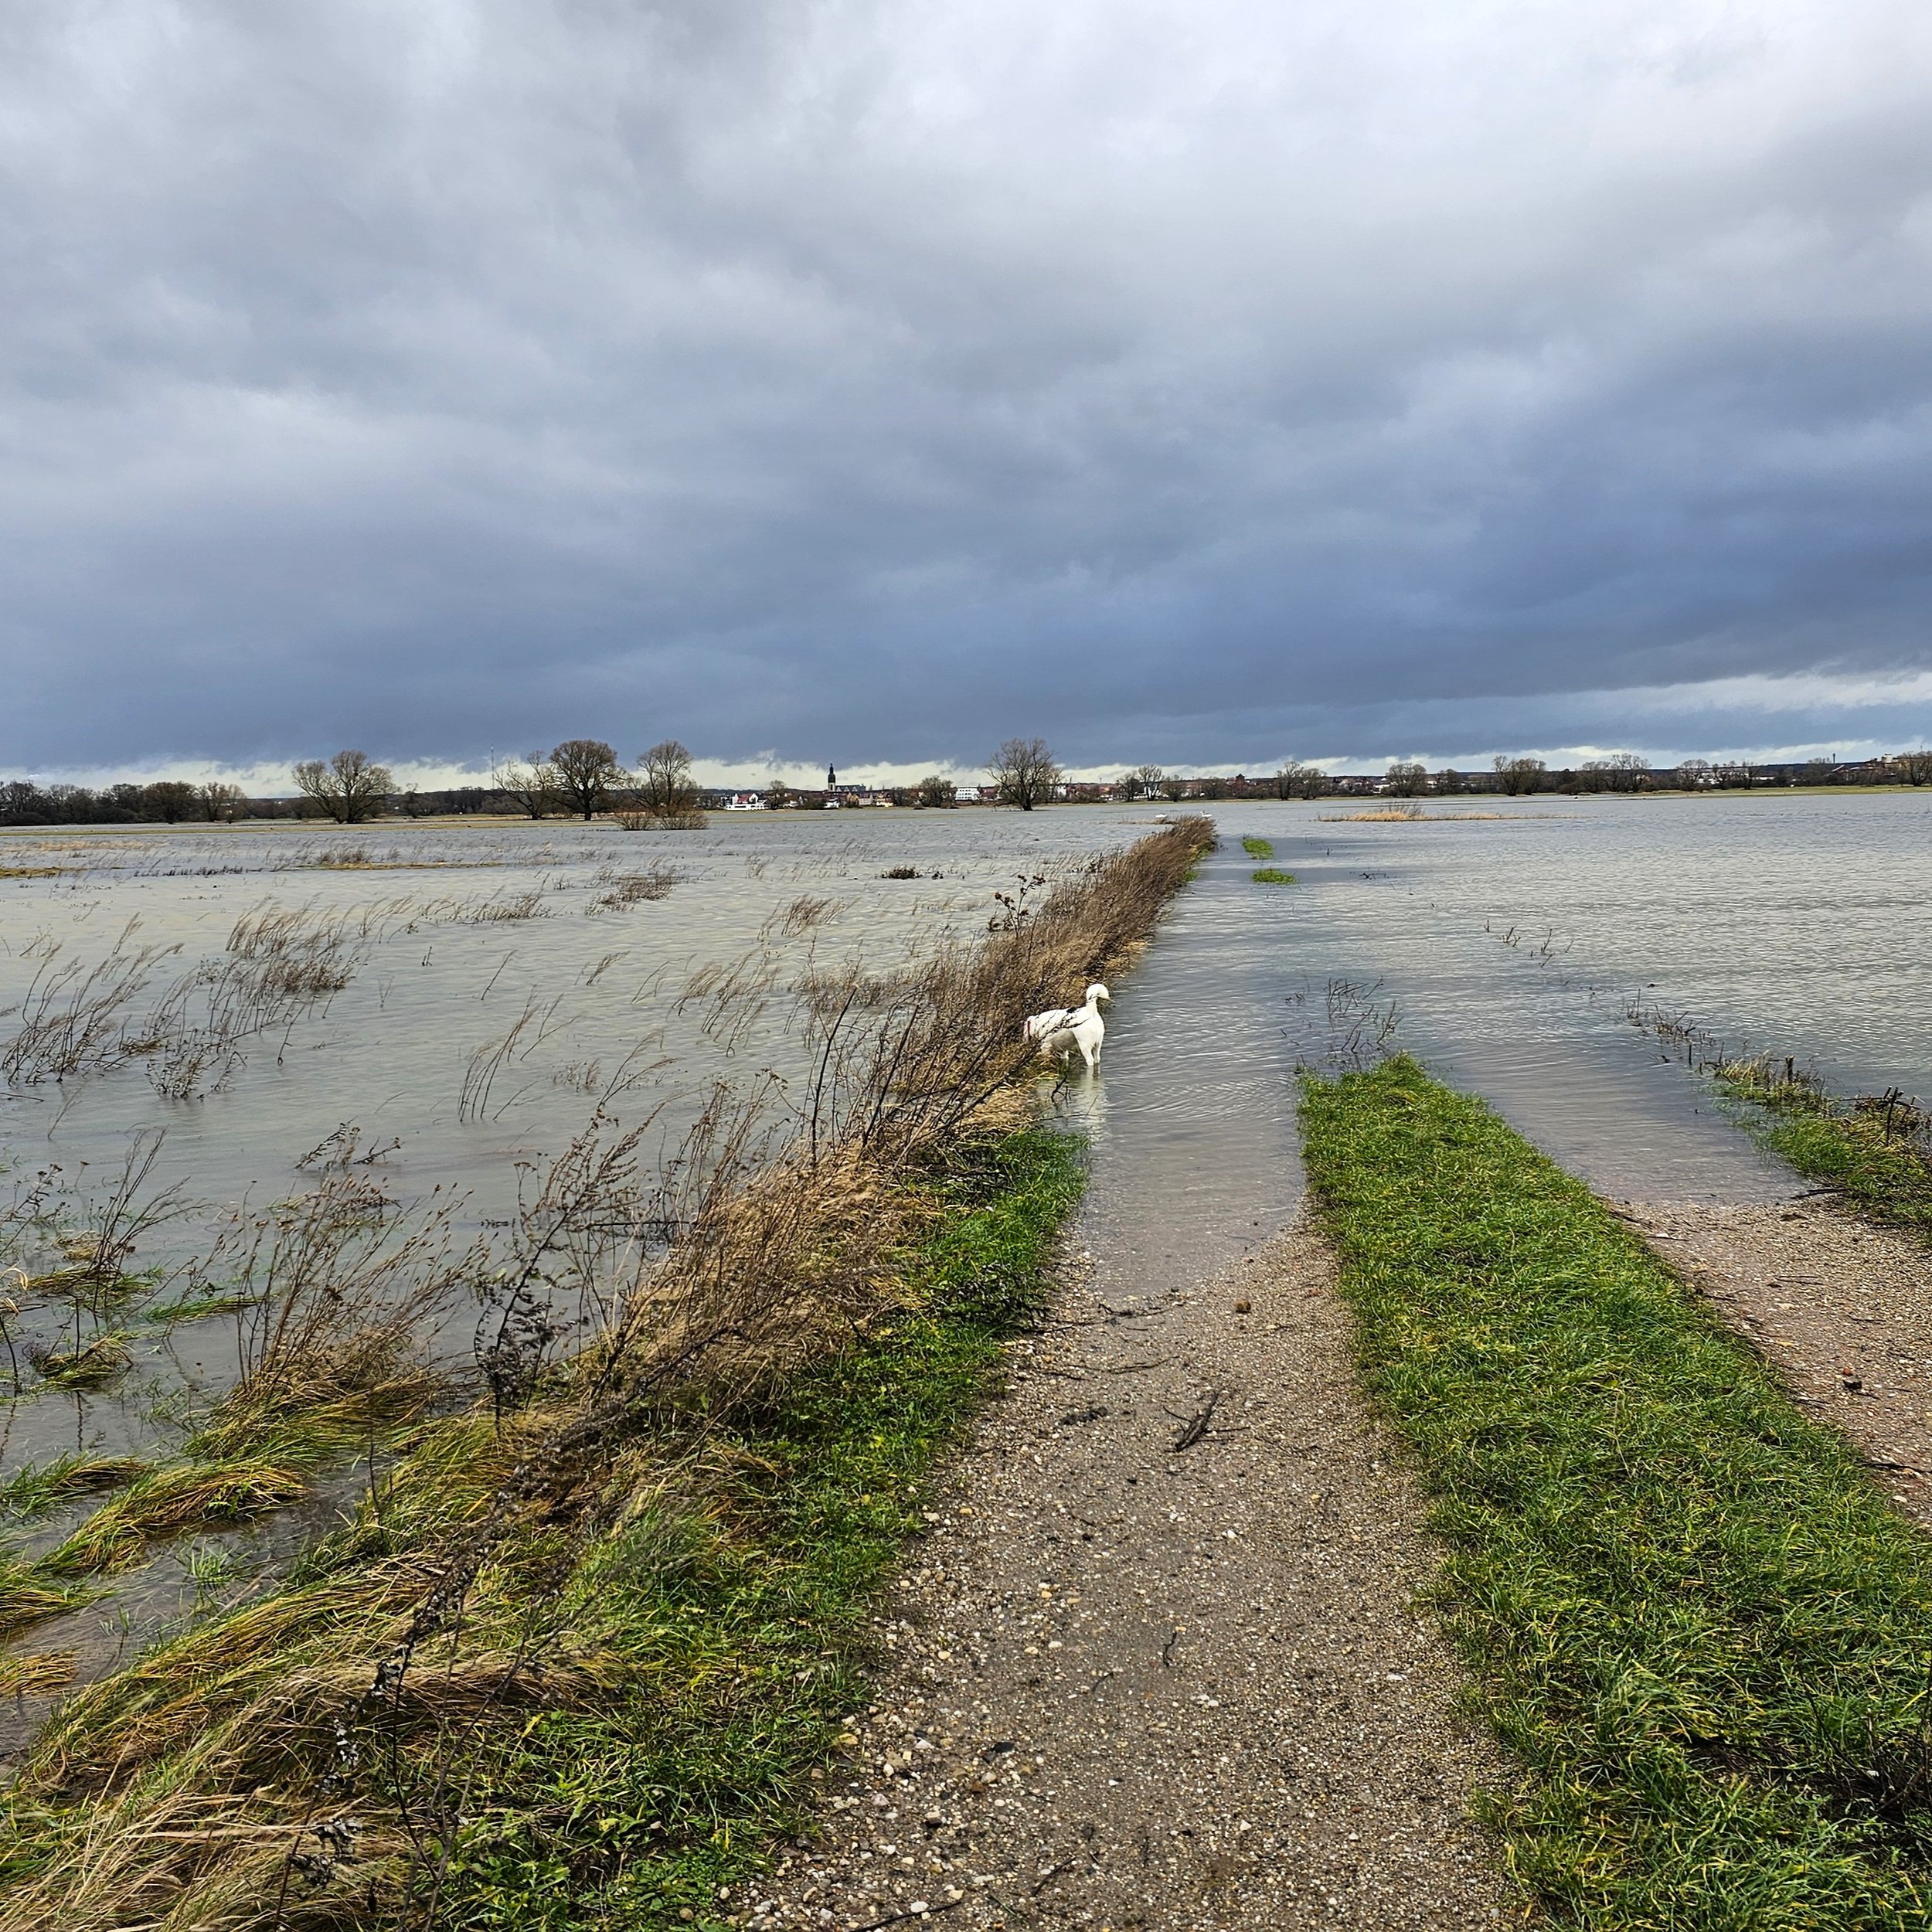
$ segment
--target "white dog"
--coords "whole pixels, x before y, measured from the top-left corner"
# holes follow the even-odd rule
[[[1089,1070],[1096,1067],[1106,1032],[1100,1009],[1100,1002],[1111,1001],[1111,993],[1104,985],[1096,981],[1087,988],[1083,1006],[1070,1009],[1050,1009],[1029,1017],[1025,1023],[1025,1037],[1038,1043],[1042,1057],[1051,1060],[1065,1058],[1077,1049]]]

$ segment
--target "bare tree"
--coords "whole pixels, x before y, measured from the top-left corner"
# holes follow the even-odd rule
[[[247,802],[239,786],[216,780],[202,783],[197,790],[197,798],[203,815],[209,822],[233,822],[241,815]]]
[[[1922,749],[1903,753],[1898,761],[1906,782],[1915,787],[1932,783],[1932,750]]]
[[[1166,775],[1162,767],[1154,764],[1144,764],[1124,774],[1121,782],[1123,795],[1128,799],[1151,798],[1158,795]]]
[[[557,796],[570,811],[579,812],[587,822],[610,804],[611,787],[622,779],[624,771],[611,747],[601,741],[579,738],[562,743],[553,749],[547,763],[554,776]]]
[[[999,801],[1029,812],[1051,798],[1061,778],[1060,770],[1043,738],[1012,739],[1005,741],[987,769],[996,787]]]
[[[917,801],[920,806],[929,808],[949,808],[956,806],[957,801],[957,787],[954,781],[940,774],[931,774],[921,779],[916,789]]]
[[[1312,799],[1326,796],[1332,787],[1327,774],[1312,765],[1293,759],[1287,760],[1275,775],[1274,783],[1277,795],[1282,798]]]
[[[689,826],[694,819],[703,822],[697,811],[699,790],[693,773],[692,753],[677,740],[666,740],[651,747],[639,757],[638,803],[642,811],[667,827],[680,828]]]
[[[372,762],[362,751],[345,749],[325,764],[319,760],[305,761],[294,767],[294,780],[299,791],[317,803],[328,816],[342,825],[359,822],[377,815],[395,787],[392,775],[387,767]]]
[[[1713,767],[1709,761],[1699,757],[1684,760],[1676,768],[1675,775],[1679,787],[1687,791],[1709,788],[1716,782]]]
[[[1527,795],[1543,789],[1549,774],[1544,760],[1530,757],[1498,755],[1493,760],[1498,789],[1509,795]]]
[[[1427,770],[1422,763],[1413,761],[1392,761],[1384,777],[1383,791],[1389,795],[1412,798],[1423,794],[1429,789]]]
[[[492,784],[504,798],[534,820],[539,820],[549,812],[561,809],[562,802],[556,771],[539,752],[533,750],[523,759],[510,758],[492,767]]]
[[[765,788],[764,795],[767,809],[781,809],[791,806],[794,802],[797,794],[782,778],[773,777]]]
[[[187,818],[199,803],[198,789],[191,783],[177,780],[164,780],[151,782],[141,787],[141,803],[144,811],[171,825]]]
[[[1633,792],[1642,789],[1648,777],[1648,768],[1641,756],[1634,753],[1617,753],[1604,758],[1586,761],[1578,774],[1578,789],[1620,793]]]

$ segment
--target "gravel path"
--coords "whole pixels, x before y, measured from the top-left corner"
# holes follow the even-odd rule
[[[1866,1458],[1895,1500],[1921,1520],[1932,1524],[1932,1254],[1915,1240],[1820,1198],[1764,1206],[1624,1203],[1617,1210],[1780,1371],[1800,1403],[1841,1429]]]
[[[1299,1226],[1213,1281],[1174,1291],[1077,1267],[1059,1324],[1012,1349],[1011,1384],[961,1460],[879,1631],[888,1655],[873,1707],[852,1725],[846,1772],[829,1776],[819,1838],[790,1851],[777,1877],[726,1908],[750,1926],[859,1927],[932,1918],[953,1927],[1475,1928],[1518,1917],[1469,1810],[1473,1787],[1504,1775],[1494,1749],[1456,1709],[1458,1674],[1412,1594],[1434,1563],[1414,1486],[1362,1408],[1327,1249]]]

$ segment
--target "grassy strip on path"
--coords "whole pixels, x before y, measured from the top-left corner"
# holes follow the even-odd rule
[[[1252,882],[1264,884],[1291,884],[1297,882],[1292,873],[1270,864],[1265,864],[1251,873]],[[1272,842],[1263,838],[1248,836],[1242,839],[1243,849],[1250,858],[1264,861],[1271,861],[1276,854]]]
[[[1834,1094],[1812,1070],[1767,1050],[1744,1055],[1733,1049],[1713,1030],[1640,1002],[1628,1008],[1626,1016],[1676,1057],[1711,1077],[1724,1097],[1736,1104],[1747,1131],[1799,1172],[1870,1213],[1926,1239],[1932,1240],[1932,1116],[1899,1090],[1846,1099]]]
[[[1359,1323],[1366,1378],[1416,1451],[1449,1553],[1437,1594],[1498,1734],[1528,1773],[1494,1808],[1511,1868],[1556,1922],[1606,1932],[1863,1932],[1932,1925],[1932,1546],[1886,1504],[1842,1440],[1801,1414],[1766,1366],[1721,1328],[1629,1229],[1475,1100],[1445,1090],[1407,1059],[1304,1090],[1304,1158]]]

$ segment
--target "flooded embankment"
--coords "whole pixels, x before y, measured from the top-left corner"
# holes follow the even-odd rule
[[[728,1124],[695,1137],[696,1153],[655,1193],[633,1184],[634,1143],[598,1137],[550,1166],[515,1294],[495,1282],[475,1400],[410,1427],[349,1521],[284,1576],[176,1628],[125,1668],[71,1696],[21,1759],[5,1808],[20,1881],[0,1904],[0,1925],[145,1923],[162,1906],[176,1916],[468,1923],[491,1901],[697,1909],[723,1899],[832,1743],[851,1685],[852,1624],[918,1515],[923,1479],[982,1389],[1001,1338],[1045,1311],[1058,1235],[1082,1188],[1078,1154],[1029,1119],[1027,1015],[1128,968],[1213,835],[1198,819],[1145,834],[1035,896],[1009,892],[978,940],[883,977],[859,961],[799,990],[816,1068],[801,1138],[778,1158],[746,1158]],[[299,1473],[305,1447],[362,1420],[362,1397],[405,1401],[414,1363],[359,1323],[246,1374],[166,1468],[131,1479],[66,1545],[5,1582],[17,1602],[78,1567],[77,1544],[112,1566],[161,1521],[153,1505]],[[558,1335],[548,1292],[571,1269],[600,1297],[592,1333]]]
[[[1056,886],[1149,829],[1146,812],[1053,815],[940,813],[722,819],[702,833],[633,833],[610,825],[17,834],[0,846],[0,1623],[16,1652],[60,1660],[19,1671],[11,1736],[25,1736],[56,1693],[132,1657],[158,1631],[230,1603],[338,1519],[403,1434],[440,1406],[512,1372],[519,1352],[559,1350],[603,1318],[596,1299],[691,1213],[693,1193],[749,1173],[808,1128],[835,1138],[843,1067],[822,1050],[828,1012],[869,1013],[893,971],[1031,917]],[[315,1365],[352,1333],[362,1354],[333,1405]]]

